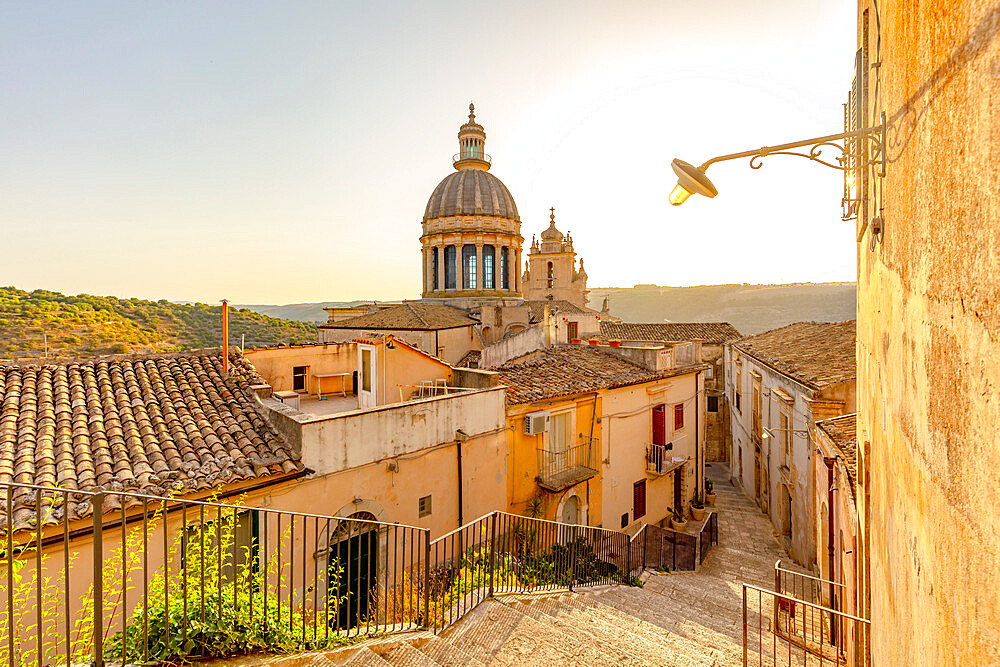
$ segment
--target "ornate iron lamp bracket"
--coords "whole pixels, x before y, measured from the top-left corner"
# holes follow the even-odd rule
[[[703,172],[712,164],[733,159],[750,158],[750,168],[757,169],[763,166],[762,159],[774,155],[789,155],[803,157],[818,163],[838,170],[861,169],[877,165],[881,176],[885,174],[885,122],[877,126],[854,131],[820,137],[768,147],[715,157],[703,163],[700,168]],[[841,154],[833,157],[833,162],[825,160],[824,150],[833,148]],[[790,149],[809,147],[809,152],[799,152]],[[852,157],[860,158],[853,162]]]

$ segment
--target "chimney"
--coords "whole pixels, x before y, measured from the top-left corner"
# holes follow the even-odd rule
[[[223,370],[224,374],[228,374],[229,370],[229,337],[228,314],[228,299],[222,299],[222,330]]]

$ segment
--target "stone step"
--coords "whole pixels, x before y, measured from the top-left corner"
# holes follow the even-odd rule
[[[380,656],[390,664],[402,667],[434,667],[440,664],[419,650],[410,643],[402,640],[389,650]]]
[[[376,653],[367,647],[362,647],[354,652],[352,656],[344,662],[340,663],[346,666],[359,667],[363,667],[383,665],[391,664],[381,657]]]
[[[454,645],[449,639],[441,638],[436,638],[417,646],[418,650],[426,655],[432,660],[443,667],[480,667],[485,664]]]

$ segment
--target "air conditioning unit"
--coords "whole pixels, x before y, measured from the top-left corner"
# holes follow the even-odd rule
[[[538,435],[547,432],[550,418],[550,412],[546,411],[539,411],[527,414],[524,418],[524,433],[530,435]]]

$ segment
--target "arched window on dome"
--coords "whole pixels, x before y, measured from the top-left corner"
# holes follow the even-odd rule
[[[445,289],[457,289],[457,281],[456,248],[453,244],[445,247],[444,251],[445,273]]]
[[[493,245],[484,245],[482,253],[483,273],[483,289],[488,290],[494,290],[496,285],[495,276],[495,249]]]
[[[510,290],[509,256],[509,250],[507,246],[502,246],[500,252],[500,288],[504,290]]]
[[[437,247],[432,248],[431,259],[432,283],[432,290],[435,291],[439,290],[439,251]]]
[[[471,244],[467,244],[463,246],[462,253],[463,277],[463,289],[477,289],[477,269],[476,246]]]
[[[553,270],[553,264],[551,261],[547,263],[547,287],[552,288],[554,283]]]

